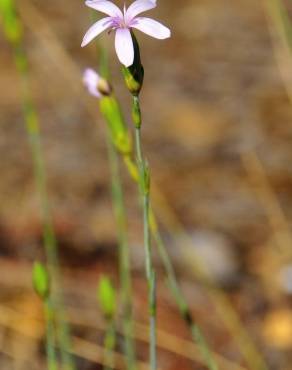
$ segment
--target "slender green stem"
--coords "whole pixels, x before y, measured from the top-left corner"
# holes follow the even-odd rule
[[[48,300],[44,301],[44,307],[46,326],[46,346],[47,358],[48,370],[58,370],[58,365],[56,353],[56,341],[54,329],[54,312],[50,298],[46,298]]]
[[[136,147],[137,165],[139,172],[139,179],[140,191],[142,199],[143,211],[144,240],[145,260],[145,265],[146,277],[148,285],[149,322],[150,324],[150,349],[149,347],[150,364],[151,370],[156,370],[157,368],[156,332],[157,331],[156,314],[156,279],[152,261],[151,235],[150,228],[150,175],[148,166],[143,157],[141,139],[141,125],[135,127],[135,141]],[[136,112],[140,112],[139,98],[137,96],[133,96],[133,104]],[[139,118],[141,124],[141,115]]]
[[[107,330],[105,334],[104,343],[105,352],[104,353],[104,364],[105,362],[103,369],[106,370],[111,370],[115,368],[115,364],[113,351],[114,351],[116,344],[116,333],[115,322],[113,318],[109,323],[108,321],[108,326]]]
[[[52,280],[52,304],[56,311],[56,315],[58,322],[58,334],[60,343],[61,355],[65,369],[69,370],[73,370],[75,367],[69,350],[71,346],[70,331],[66,322],[65,317],[63,299],[63,295],[61,287],[61,276],[59,268],[59,263],[57,243],[52,220],[47,191],[45,167],[43,159],[38,116],[30,94],[28,69],[21,69],[22,89],[24,114],[25,118],[27,131],[31,145],[32,155],[34,162],[34,171],[38,193],[39,193],[43,227],[43,236],[44,246],[46,253],[49,273]],[[25,59],[24,51],[21,52],[22,49],[17,49],[16,59]]]
[[[29,138],[34,166],[34,173],[37,189],[40,198],[41,218],[42,216],[44,245],[51,277],[55,276],[56,271],[58,264],[58,258],[57,245],[52,222],[46,185],[46,175],[42,152],[42,147],[40,135],[40,126],[37,112],[31,96],[29,80],[30,80],[26,55],[23,47],[20,43],[14,46],[14,52],[15,62],[21,79],[21,83],[23,104],[23,109],[26,126],[26,130]]]
[[[153,370],[157,369],[157,325],[156,304],[156,275],[154,270],[152,269],[151,277],[150,278],[149,299],[150,324],[150,362],[151,370]]]
[[[135,130],[135,137],[136,151],[137,161],[138,169],[141,170],[141,166],[143,166],[143,158],[141,144],[141,129],[140,127],[136,127]],[[137,98],[138,97],[134,97],[135,101]]]
[[[123,192],[119,170],[118,155],[110,136],[109,131],[107,134],[107,144],[109,161],[111,172],[112,192],[112,196],[115,215],[118,234],[119,252],[119,265],[121,288],[121,300],[123,323],[123,329],[125,337],[125,351],[127,363],[127,368],[130,370],[136,370],[136,364],[135,347],[133,337],[132,299],[131,273],[130,272],[130,257],[127,234],[126,215]]]
[[[61,289],[57,244],[52,221],[46,184],[46,175],[42,152],[42,148],[40,134],[40,126],[37,112],[31,94],[30,83],[30,78],[27,58],[23,43],[23,36],[22,32],[21,21],[16,13],[14,1],[12,0],[1,4],[0,10],[2,14],[4,27],[7,38],[12,47],[16,67],[21,79],[21,83],[23,108],[27,134],[29,138],[31,146],[32,156],[34,164],[34,172],[37,189],[40,199],[40,205],[43,228],[43,235],[44,245],[50,277],[52,282],[52,295],[51,305],[56,311],[60,332],[60,343],[62,359],[66,369],[70,370],[74,370],[74,364],[69,350],[70,346],[70,338],[68,326],[64,319],[63,299]]]
[[[160,257],[165,270],[169,285],[169,287],[174,297],[180,313],[190,331],[193,341],[198,344],[201,354],[209,370],[217,370],[218,366],[215,361],[214,357],[202,332],[198,325],[193,320],[189,306],[182,292],[179,284],[170,258],[163,240],[157,227],[155,215],[151,207],[150,209],[149,227],[154,240],[157,246]],[[129,157],[124,157],[124,161],[130,175],[134,181],[137,181],[135,166]],[[140,147],[140,141],[137,136],[138,149]],[[141,149],[138,150],[141,154]],[[136,135],[140,134],[138,131]],[[141,156],[139,158],[141,161]]]
[[[208,293],[212,301],[215,302],[215,306],[228,329],[232,333],[235,340],[238,343],[240,350],[251,368],[255,370],[267,370],[268,368],[263,357],[258,351],[255,345],[249,337],[247,332],[243,327],[238,316],[230,303],[221,290],[215,289],[208,289]],[[196,332],[190,322],[188,317],[185,313],[185,309],[187,309],[189,313],[190,311],[180,287],[177,281],[171,260],[164,242],[161,237],[159,232],[157,229],[155,213],[151,209],[150,220],[151,234],[159,247],[158,246],[158,251],[168,278],[173,293],[176,299],[176,302],[180,310],[181,315],[186,322],[188,326],[194,341],[200,345],[200,350],[205,359],[209,358],[207,362],[209,370],[212,370],[218,368],[208,344],[201,331],[200,332],[203,340],[198,340],[197,336],[195,336]],[[130,176],[135,182],[139,181],[138,171],[132,160],[129,156],[124,157],[124,162]],[[212,286],[214,285],[212,280],[210,281],[210,277],[203,271],[201,265],[194,260],[194,271],[198,277],[205,279]],[[183,298],[186,305],[184,310],[180,309],[185,305],[179,306],[178,296],[179,297]],[[177,283],[173,284],[174,280]]]
[[[145,257],[145,262],[146,276],[149,283],[151,278],[152,262],[152,256],[150,235],[149,216],[149,209],[150,211],[149,204],[150,206],[149,191],[145,182],[145,177],[146,165],[142,155],[141,138],[141,128],[136,128],[135,131],[136,153],[137,157],[137,163],[139,171],[139,178],[140,188],[142,196],[143,206],[143,219],[144,235]]]

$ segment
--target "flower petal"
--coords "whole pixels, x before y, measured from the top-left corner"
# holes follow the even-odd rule
[[[126,18],[127,22],[130,22],[134,17],[143,12],[154,8],[156,7],[156,1],[152,0],[136,0],[130,5],[126,12]]]
[[[137,29],[143,32],[148,35],[158,39],[165,39],[170,37],[171,35],[171,30],[166,27],[159,22],[156,21],[150,18],[140,17],[139,18],[135,18],[135,20],[131,26],[132,27]]]
[[[100,77],[93,69],[89,68],[88,68],[84,71],[83,76],[83,82],[86,87],[91,95],[96,96],[94,97],[100,98],[101,96],[97,88],[98,82],[99,84]]]
[[[134,60],[134,48],[131,34],[128,28],[118,28],[116,32],[115,43],[115,47],[117,55],[121,63],[127,67],[131,66],[133,64]]]
[[[88,43],[102,32],[111,26],[112,19],[111,17],[107,17],[98,21],[92,25],[86,33],[83,39],[81,46],[82,47],[86,46]]]
[[[112,17],[117,17],[122,18],[123,16],[122,12],[121,11],[115,4],[110,1],[104,0],[87,0],[85,3],[85,5],[92,8],[96,10],[104,13]]]

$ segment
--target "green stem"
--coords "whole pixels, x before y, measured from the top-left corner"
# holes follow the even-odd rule
[[[150,217],[150,180],[149,169],[143,157],[141,139],[141,117],[136,121],[140,122],[140,125],[136,125],[135,132],[135,141],[136,147],[137,165],[139,172],[139,178],[140,192],[142,197],[143,213],[144,239],[145,261],[145,265],[146,277],[148,285],[149,322],[150,324],[150,349],[149,347],[150,364],[151,370],[157,370],[156,334],[157,330],[156,315],[156,279],[152,261],[152,255],[150,225],[149,221]],[[133,96],[133,106],[136,112],[140,112],[139,98],[137,96]]]
[[[63,299],[63,295],[61,287],[61,276],[59,266],[58,250],[56,238],[54,230],[47,192],[45,167],[43,159],[38,116],[30,95],[29,80],[28,70],[23,68],[18,71],[21,72],[23,104],[24,113],[26,124],[26,128],[31,145],[32,156],[34,163],[34,172],[37,188],[40,198],[40,206],[42,215],[43,231],[43,239],[48,265],[49,274],[52,280],[52,305],[55,307],[58,324],[58,329],[62,361],[66,370],[73,370],[75,367],[69,350],[71,346],[70,331],[66,322],[65,317]],[[24,51],[18,48],[16,56],[16,60],[25,59]]]
[[[46,325],[46,346],[47,358],[48,370],[58,370],[58,365],[55,346],[56,348],[56,343],[54,329],[54,311],[49,297],[44,303],[44,309]]]
[[[170,258],[163,240],[157,227],[156,222],[155,215],[151,207],[150,210],[149,226],[157,247],[169,284],[169,286],[174,297],[180,313],[190,331],[193,341],[197,343],[202,356],[209,370],[218,370],[218,366],[203,334],[199,327],[193,320],[190,309],[180,287]],[[135,166],[129,157],[124,157],[124,161],[130,175],[134,181],[137,181]],[[141,162],[142,155],[140,141],[139,137],[140,133],[136,130],[136,140],[138,149],[137,157],[139,162]]]
[[[43,228],[43,238],[49,273],[52,283],[52,291],[53,295],[51,305],[55,309],[60,329],[60,343],[62,360],[67,370],[74,370],[75,368],[72,358],[69,352],[70,346],[70,338],[68,326],[64,320],[64,316],[63,298],[61,288],[57,244],[53,226],[46,184],[46,175],[41,146],[40,129],[38,115],[31,95],[29,70],[27,58],[23,43],[23,37],[21,25],[21,21],[16,12],[14,1],[12,0],[1,4],[0,8],[3,19],[3,23],[7,38],[12,47],[16,67],[21,79],[21,83],[23,106],[23,110],[26,126],[27,133],[31,146],[32,156],[34,164],[34,172],[37,189],[40,199],[40,205]]]
[[[113,319],[109,322],[108,323],[108,327],[105,335],[104,342],[105,353],[104,354],[104,365],[103,369],[106,370],[111,370],[115,368],[115,364],[113,352],[115,348],[116,344],[116,331],[114,319]]]
[[[136,151],[137,157],[137,163],[139,171],[139,178],[140,188],[142,196],[143,206],[143,220],[144,236],[145,258],[145,264],[146,276],[149,283],[151,278],[152,262],[152,256],[150,235],[149,216],[149,206],[150,202],[148,189],[146,189],[145,178],[145,172],[146,168],[142,153],[141,142],[141,129],[136,127],[135,132]]]
[[[138,97],[133,96],[133,111],[136,115],[138,125],[135,130],[136,151],[137,157],[137,164],[139,172],[139,180],[140,186],[143,196],[144,233],[144,240],[146,260],[146,273],[149,284],[150,320],[150,359],[152,369],[156,369],[156,334],[156,314],[155,285],[155,274],[153,270],[152,263],[150,236],[150,230],[155,240],[170,284],[169,285],[183,318],[190,330],[193,340],[197,342],[201,353],[209,369],[210,370],[218,370],[218,366],[212,356],[205,339],[199,327],[194,322],[190,310],[184,297],[180,290],[172,264],[161,237],[158,230],[154,227],[151,228],[149,221],[153,214],[150,208],[149,191],[145,190],[145,160],[144,162],[141,146],[141,117],[139,101]]]
[[[258,351],[255,345],[242,325],[240,319],[227,298],[221,290],[217,289],[208,289],[208,293],[212,301],[215,302],[215,306],[228,329],[233,336],[235,341],[237,342],[241,352],[251,368],[255,370],[267,370],[268,368],[263,357]],[[200,350],[206,359],[209,358],[208,363],[207,360],[209,370],[218,368],[211,351],[206,340],[201,332],[202,340],[197,340],[195,335],[196,331],[194,331],[188,320],[186,320],[187,315],[185,315],[178,304],[178,297],[177,293],[179,292],[179,296],[183,298],[186,304],[183,294],[175,276],[174,270],[165,245],[157,229],[155,214],[151,210],[150,220],[151,233],[158,246],[158,251],[169,281],[173,283],[173,277],[175,277],[176,284],[172,291],[176,298],[176,302],[179,307],[182,316],[188,325],[192,335],[193,340],[201,346]],[[138,182],[137,170],[131,158],[127,156],[124,156],[124,162],[127,168],[129,174],[133,181]],[[194,263],[194,272],[196,276],[209,282],[210,287],[214,285],[208,274],[202,270],[202,268],[195,258]],[[189,306],[186,306],[189,312],[190,312]],[[188,242],[187,238],[186,245]]]
[[[107,142],[108,154],[111,172],[112,192],[112,196],[118,234],[119,250],[119,264],[121,288],[121,301],[123,321],[123,329],[125,337],[125,351],[127,362],[127,368],[130,370],[136,370],[136,364],[135,347],[133,337],[132,299],[131,273],[130,272],[130,257],[127,234],[126,215],[124,204],[123,190],[122,187],[119,170],[118,155],[110,137],[110,133],[108,131],[107,138]]]
[[[157,369],[157,349],[156,351],[157,345],[157,325],[156,304],[156,275],[154,270],[153,269],[151,275],[150,280],[149,297],[149,301],[150,323],[150,362],[151,370],[153,370]]]

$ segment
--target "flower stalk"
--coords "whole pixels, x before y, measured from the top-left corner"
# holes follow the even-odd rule
[[[125,82],[128,89],[132,95],[132,117],[135,128],[136,160],[138,171],[138,180],[140,191],[143,196],[144,239],[146,262],[146,272],[148,281],[150,281],[150,290],[152,290],[149,296],[150,312],[156,311],[155,300],[153,302],[153,294],[155,294],[154,282],[152,280],[155,275],[151,265],[152,260],[150,239],[152,234],[158,249],[159,254],[165,269],[170,289],[178,306],[181,315],[189,329],[193,340],[198,343],[199,348],[209,370],[218,370],[218,367],[213,357],[203,334],[200,329],[195,323],[187,303],[179,287],[175,272],[165,246],[158,229],[154,213],[150,205],[150,199],[149,195],[150,189],[150,175],[148,163],[143,159],[141,139],[141,131],[142,121],[139,94],[143,85],[144,71],[141,61],[138,42],[133,32],[132,33],[135,54],[133,66],[122,68]],[[153,313],[150,320],[152,342],[156,342],[153,335],[154,329],[154,319],[155,315]],[[137,181],[135,174],[129,165],[129,160],[127,157],[125,162],[134,180]],[[153,349],[149,351],[153,353]]]
[[[122,70],[125,81],[127,87],[132,96],[132,117],[135,128],[135,140],[136,162],[138,170],[138,179],[143,212],[143,226],[144,242],[145,264],[145,271],[148,288],[148,305],[150,332],[150,336],[149,341],[150,345],[149,350],[150,366],[151,370],[156,370],[157,366],[156,334],[157,330],[156,315],[156,276],[153,264],[152,255],[150,220],[150,171],[149,166],[143,155],[141,135],[142,119],[139,95],[143,85],[144,71],[141,61],[139,47],[137,40],[135,37],[133,32],[131,32],[133,45],[135,50],[133,65],[127,68],[124,66]]]
[[[185,298],[181,289],[171,260],[164,242],[158,229],[155,215],[150,204],[149,221],[149,225],[152,237],[157,247],[159,255],[163,265],[166,275],[168,286],[175,300],[182,318],[185,322],[191,334],[193,341],[198,344],[198,347],[205,362],[209,370],[218,370],[218,366],[211,351],[204,335],[198,324],[194,321],[190,308]],[[139,177],[137,168],[130,157],[126,156],[124,159],[125,165],[131,178],[135,182],[139,182]]]
[[[137,161],[137,165],[139,173],[139,183],[140,193],[142,198],[143,216],[144,240],[145,264],[146,277],[148,286],[149,322],[150,320],[150,364],[151,370],[156,370],[157,366],[156,341],[156,330],[157,332],[156,323],[156,278],[152,260],[152,256],[151,235],[149,219],[150,219],[150,172],[148,164],[144,159],[142,151],[141,130],[141,123],[142,123],[140,106],[138,97],[134,95],[133,98],[133,110],[137,115],[137,120],[135,123],[135,144]]]

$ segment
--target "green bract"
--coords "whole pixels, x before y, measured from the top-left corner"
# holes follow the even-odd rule
[[[102,276],[99,281],[98,290],[98,298],[101,309],[103,313],[107,318],[111,318],[115,315],[116,309],[116,293],[114,288],[109,278],[105,276]]]
[[[33,274],[32,272],[33,284],[34,288],[39,297],[44,300],[48,298],[50,289],[49,276],[47,271],[44,265],[38,262],[35,262],[33,266]]]

